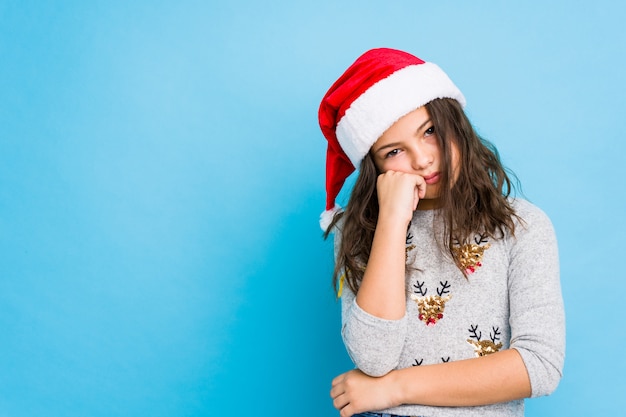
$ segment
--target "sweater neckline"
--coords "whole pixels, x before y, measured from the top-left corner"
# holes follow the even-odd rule
[[[439,197],[434,199],[423,199],[418,202],[417,210],[420,211],[432,211],[441,208],[440,205],[440,201]]]

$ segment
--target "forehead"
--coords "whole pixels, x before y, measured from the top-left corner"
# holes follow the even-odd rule
[[[390,141],[394,141],[401,140],[407,136],[412,136],[425,126],[430,119],[430,116],[425,106],[423,106],[406,114],[391,125],[381,136],[374,145],[373,148],[379,147],[383,143]]]

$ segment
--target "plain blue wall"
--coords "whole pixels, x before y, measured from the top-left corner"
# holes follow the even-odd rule
[[[521,179],[526,195],[552,217],[560,240],[563,288],[568,318],[568,347],[564,379],[553,397],[527,401],[527,416],[622,414],[626,371],[624,322],[626,318],[623,244],[625,211],[623,174],[626,81],[624,52],[626,7],[617,1],[488,2],[414,1],[217,2],[192,1],[0,1],[0,6],[0,417],[65,416],[206,416],[233,410],[235,416],[262,415],[334,416],[328,393],[331,378],[351,367],[339,338],[339,311],[330,288],[331,246],[321,239],[317,219],[324,206],[324,142],[315,121],[318,101],[337,76],[364,50],[381,45],[405,49],[442,66],[468,97],[468,114],[482,134],[498,145],[504,161]]]

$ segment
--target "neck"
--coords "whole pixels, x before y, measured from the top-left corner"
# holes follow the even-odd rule
[[[441,203],[439,198],[435,198],[433,199],[423,199],[419,200],[417,207],[417,210],[431,210],[435,209],[440,208],[440,203]]]

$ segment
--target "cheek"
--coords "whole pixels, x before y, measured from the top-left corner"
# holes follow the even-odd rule
[[[389,165],[387,161],[388,160],[383,160],[375,159],[374,162],[374,164],[378,173],[383,173],[390,169],[388,166]]]
[[[412,173],[410,165],[406,163],[407,159],[402,156],[397,156],[397,157],[386,159],[376,164],[377,168],[378,168],[379,172],[383,173],[390,170],[392,171]]]

